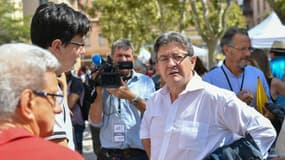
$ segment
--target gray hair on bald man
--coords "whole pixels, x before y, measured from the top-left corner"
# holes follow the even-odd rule
[[[180,44],[183,48],[184,47],[190,57],[194,55],[194,51],[192,43],[190,38],[183,34],[178,32],[173,31],[170,31],[163,33],[156,39],[153,49],[155,56],[156,61],[157,59],[157,54],[159,49],[162,45],[166,45],[172,42],[176,42]]]

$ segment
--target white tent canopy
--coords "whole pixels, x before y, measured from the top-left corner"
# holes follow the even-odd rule
[[[200,56],[205,57],[208,55],[208,50],[206,49],[202,49],[204,48],[197,47],[193,45],[194,53],[195,56],[199,56],[200,58]]]
[[[141,49],[140,47],[139,56],[138,54],[138,59],[143,63],[147,63],[151,57],[151,54],[146,48],[142,47]]]
[[[256,48],[271,48],[272,45],[274,41],[285,41],[285,26],[283,25],[278,17],[275,12],[272,12],[270,16],[269,16],[264,20],[253,28],[249,30],[249,36],[251,40],[252,46]]]

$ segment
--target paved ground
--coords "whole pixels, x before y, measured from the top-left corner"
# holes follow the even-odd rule
[[[83,152],[85,159],[86,160],[96,160],[97,158],[93,151],[92,142],[91,134],[90,132],[89,125],[86,125],[85,132],[84,130],[83,137],[84,135],[83,142]]]

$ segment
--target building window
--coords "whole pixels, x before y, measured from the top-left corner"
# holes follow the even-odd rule
[[[105,45],[105,39],[102,33],[99,33],[98,40],[99,47],[100,45],[101,47]]]
[[[264,6],[263,10],[267,10],[266,3],[267,3],[266,0],[264,0],[263,5],[264,3],[263,8]]]
[[[257,1],[257,15],[261,14],[260,13],[261,5],[261,1]]]

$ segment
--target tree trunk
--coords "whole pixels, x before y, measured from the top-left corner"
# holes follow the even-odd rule
[[[217,43],[218,41],[218,39],[212,39],[208,41],[207,40],[208,54],[208,67],[209,69],[213,68],[215,63],[214,64],[215,60],[214,57]]]

